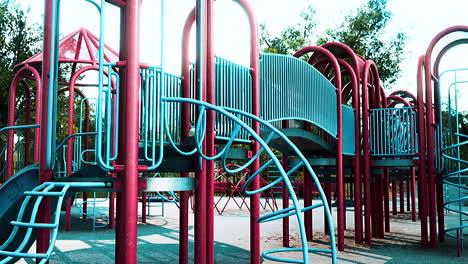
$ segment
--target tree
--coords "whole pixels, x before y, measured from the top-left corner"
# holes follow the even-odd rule
[[[334,41],[342,42],[367,59],[373,60],[378,67],[381,80],[387,85],[393,84],[399,77],[400,71],[400,64],[403,59],[403,54],[406,37],[404,33],[399,32],[393,37],[386,41],[382,39],[382,34],[385,28],[391,20],[392,13],[386,9],[387,5],[387,0],[370,0],[368,3],[358,8],[355,14],[346,15],[344,22],[337,29],[329,29],[325,31],[326,35],[318,40],[319,45],[327,42]]]
[[[36,53],[39,49],[40,45],[40,35],[41,30],[40,26],[30,23],[27,17],[27,13],[18,6],[14,0],[0,0],[0,114],[0,128],[7,125],[8,100],[9,88],[15,74],[13,67]],[[18,89],[17,93],[19,109],[24,109],[20,105],[24,105],[25,101],[24,93],[22,89]],[[6,142],[6,133],[0,133],[0,153],[3,149]],[[3,168],[2,163],[2,157],[0,157],[0,173]]]
[[[400,70],[400,64],[403,59],[403,54],[406,37],[404,33],[400,32],[388,40],[383,39],[383,34],[384,30],[390,21],[392,16],[391,12],[387,10],[387,0],[369,0],[368,2],[349,15],[345,16],[344,20],[337,28],[325,30],[324,35],[317,40],[316,45],[321,45],[327,42],[335,41],[343,43],[347,45],[360,55],[367,59],[373,60],[378,67],[380,76],[386,87],[392,84],[399,78]],[[312,29],[315,28],[315,11],[309,6],[306,12],[307,16],[301,15],[303,21],[294,27],[287,27],[278,37],[271,37],[265,26],[261,26],[261,46],[263,52],[290,54],[307,45],[313,45]]]
[[[13,67],[35,54],[39,50],[41,37],[40,35],[41,29],[39,25],[28,23],[27,13],[18,6],[14,0],[0,0],[0,113],[7,113],[8,105],[8,98],[9,88],[15,74]],[[7,123],[7,114],[0,114],[0,127],[4,127]],[[22,99],[22,90],[18,89],[19,104]],[[0,137],[0,143],[5,140],[4,133]],[[3,143],[0,147],[2,149]]]
[[[264,24],[260,25],[261,34],[260,39],[260,44],[262,51],[266,53],[285,54],[292,54],[312,41],[312,31],[316,26],[315,18],[316,14],[316,10],[309,6],[305,11],[304,10],[301,14],[302,21],[298,25],[294,26],[290,26],[286,28],[281,32],[279,36],[271,36]]]

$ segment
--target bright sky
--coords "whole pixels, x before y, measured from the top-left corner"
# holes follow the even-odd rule
[[[408,37],[405,55],[405,60],[402,64],[402,76],[394,88],[416,91],[416,69],[418,56],[424,53],[431,39],[440,31],[450,26],[460,24],[468,24],[468,0],[388,0],[388,9],[394,14],[387,33],[393,35],[399,31],[403,31]],[[318,20],[317,37],[321,35],[325,28],[331,28],[341,23],[344,16],[367,2],[367,0],[251,0],[259,22],[264,23],[271,32],[276,33],[287,26],[296,24],[300,19],[299,13],[306,8],[309,3],[317,10]],[[216,54],[243,64],[248,65],[248,24],[242,10],[232,0],[216,0]],[[165,59],[167,67],[171,73],[178,74],[181,60],[180,51],[180,42],[183,24],[188,13],[195,4],[195,0],[166,0],[167,10],[166,14],[167,30],[165,38],[166,51]],[[153,64],[159,64],[160,33],[159,29],[160,13],[160,1],[152,0],[143,0],[141,37],[142,41],[141,60]],[[98,14],[94,7],[83,0],[62,0],[62,7],[61,34],[66,35],[83,26],[89,29],[97,35],[99,31]],[[119,14],[118,9],[110,5],[106,5],[107,13],[105,42],[118,51],[119,24],[118,20]],[[442,69],[457,68],[468,68],[468,54],[462,52],[458,49],[449,53]],[[21,0],[21,5],[30,9],[31,19],[42,24],[43,1],[37,0]]]

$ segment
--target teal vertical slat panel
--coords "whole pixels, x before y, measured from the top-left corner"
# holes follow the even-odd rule
[[[370,127],[371,145],[372,155],[379,156],[400,156],[413,155],[417,154],[417,143],[416,114],[413,108],[409,107],[404,107],[400,108],[370,109]]]

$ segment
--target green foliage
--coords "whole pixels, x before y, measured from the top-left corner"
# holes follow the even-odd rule
[[[272,36],[267,30],[265,25],[263,24],[260,25],[261,34],[260,39],[260,44],[262,51],[266,53],[287,54],[292,54],[309,43],[311,42],[312,32],[316,25],[315,19],[316,11],[310,5],[306,10],[301,13],[302,22],[295,26],[294,27],[290,26],[286,28],[281,32],[279,36]]]
[[[386,9],[387,5],[387,0],[370,0],[367,4],[360,7],[355,14],[351,14],[345,17],[345,21],[336,29],[330,29],[326,30],[326,36],[318,39],[318,45],[332,41],[336,41],[341,42],[351,47],[356,53],[361,55],[367,59],[373,60],[378,67],[381,80],[387,85],[393,84],[399,78],[400,70],[400,64],[403,59],[403,54],[406,37],[404,33],[398,32],[394,37],[387,41],[382,40],[382,33],[392,18],[392,13]]]
[[[354,13],[347,15],[342,23],[336,29],[326,29],[323,36],[317,39],[316,45],[321,45],[327,42],[335,41],[343,43],[351,47],[356,53],[361,55],[367,59],[373,60],[378,66],[380,76],[385,85],[391,85],[398,79],[401,71],[400,64],[403,59],[403,54],[406,37],[404,33],[400,32],[388,40],[384,40],[383,33],[392,16],[391,12],[386,9],[387,5],[387,0],[369,0],[366,4],[357,9]],[[302,13],[302,22],[295,26],[291,26],[284,29],[279,36],[272,37],[264,25],[261,26],[261,47],[263,52],[286,54],[292,54],[299,49],[308,45],[313,45],[313,30],[316,25],[315,19],[317,18],[315,10],[309,6],[306,12]]]

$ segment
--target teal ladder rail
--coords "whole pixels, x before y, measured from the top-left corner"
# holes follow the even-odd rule
[[[20,208],[16,221],[11,221],[11,225],[13,226],[13,230],[8,238],[0,247],[0,256],[6,257],[0,261],[0,264],[12,263],[16,258],[33,258],[39,260],[40,264],[46,263],[50,257],[53,251],[57,237],[60,217],[60,211],[65,195],[70,188],[95,187],[107,187],[107,183],[97,182],[45,182],[32,190],[24,192],[25,198]],[[48,229],[50,233],[50,243],[46,253],[27,253],[28,245],[33,235],[33,231],[39,229]],[[38,223],[36,218],[41,204],[46,196],[50,198],[56,203],[53,209],[53,215],[51,223]],[[12,251],[6,250],[18,237],[21,229],[27,231],[22,238],[20,245]],[[26,211],[31,208],[32,204],[32,210],[30,214]]]
[[[268,175],[269,181],[274,181],[281,177],[281,173],[280,172],[275,165],[270,165],[268,169]],[[298,191],[299,186],[298,185],[298,179],[297,181],[298,175],[296,174],[291,174],[289,178],[290,178],[291,182],[296,193],[300,193]],[[283,194],[283,187],[279,185],[277,185],[272,187],[272,192],[273,190],[274,195]],[[276,155],[279,160],[281,159],[281,155]]]
[[[195,125],[194,138],[196,142],[194,149],[187,151],[181,150],[168,132],[167,138],[174,149],[182,155],[190,156],[198,152],[199,158],[209,160],[220,159],[224,170],[228,173],[236,173],[247,168],[264,153],[267,158],[257,171],[253,171],[243,186],[244,192],[248,195],[259,194],[278,185],[284,185],[287,189],[292,201],[292,206],[260,217],[257,222],[262,223],[280,219],[285,217],[294,216],[297,220],[300,238],[300,246],[296,248],[282,248],[263,251],[262,256],[266,259],[280,262],[293,263],[311,263],[309,253],[329,253],[333,264],[337,261],[334,229],[330,209],[325,194],[321,188],[319,180],[306,158],[288,137],[270,123],[256,116],[241,110],[213,105],[193,99],[172,97],[162,97],[162,115],[165,120],[165,130],[169,132],[167,119],[171,114],[169,105],[176,103],[181,104],[185,103],[193,105],[199,108],[199,113]],[[201,148],[206,130],[206,111],[215,111],[218,116],[231,120],[234,126],[225,146],[214,156],[207,156]],[[325,211],[327,224],[330,229],[330,248],[310,248],[307,242],[303,212],[322,207]],[[251,139],[257,141],[261,148],[257,153],[253,153],[253,157],[237,168],[231,169],[227,167],[227,154],[242,130],[246,131]],[[320,202],[308,207],[301,206],[290,179],[291,175],[303,168],[307,169],[319,193]],[[278,136],[287,143],[294,152],[299,161],[296,165],[287,172],[283,168],[280,162],[268,144],[274,136]],[[252,189],[251,183],[264,172],[273,164],[281,176],[275,180],[264,185],[257,189]],[[249,122],[257,122],[269,132],[269,136],[265,140],[249,126]],[[296,252],[302,255],[302,259],[283,258],[275,254],[285,252]]]

